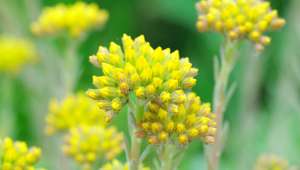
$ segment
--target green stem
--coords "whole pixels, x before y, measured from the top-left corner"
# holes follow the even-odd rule
[[[12,95],[13,89],[13,81],[10,77],[10,75],[3,75],[1,80],[2,84],[1,82],[2,87],[1,90],[2,103],[1,101],[0,111],[1,129],[0,136],[7,135],[12,135],[14,132],[14,124],[13,105],[13,93]]]
[[[176,167],[175,166],[175,161],[174,163],[176,151],[176,146],[175,146],[172,144],[167,144],[165,145],[164,145],[161,151],[161,153],[159,153],[160,163],[160,169],[158,170],[174,170],[178,168]]]
[[[134,103],[129,103],[128,110],[128,125],[129,133],[131,140],[130,150],[129,155],[129,170],[139,170],[140,162],[141,145],[142,143],[141,139],[136,136],[137,129],[136,122],[136,116],[140,114],[140,112],[144,112],[144,109],[140,109],[144,107],[145,106],[139,106],[137,103],[139,102],[132,102]]]
[[[64,72],[65,78],[64,76],[65,86],[65,95],[69,95],[68,94],[73,92],[75,88],[79,75],[79,58],[77,52],[80,41],[76,40],[69,40],[68,43],[65,56],[64,64]]]
[[[216,115],[217,129],[215,139],[215,143],[211,145],[206,148],[206,152],[208,163],[208,170],[218,170],[219,168],[220,157],[222,153],[224,142],[224,138],[226,134],[223,134],[223,115],[226,108],[226,104],[228,99],[227,93],[228,81],[233,68],[234,68],[237,58],[236,53],[237,47],[235,43],[225,40],[223,48],[221,52],[221,64],[216,75],[215,80],[216,82],[214,90],[213,102],[213,110]]]

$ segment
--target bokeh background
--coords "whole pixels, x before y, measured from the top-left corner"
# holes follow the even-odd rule
[[[225,119],[229,126],[229,133],[222,160],[222,170],[248,170],[252,168],[258,156],[264,153],[273,153],[279,155],[293,164],[300,164],[300,66],[300,52],[299,48],[300,36],[300,0],[271,0],[272,8],[278,9],[280,15],[287,20],[287,24],[281,31],[270,33],[272,42],[261,55],[255,55],[250,43],[242,42],[239,59],[230,81],[236,83],[237,87],[225,115]],[[86,0],[86,2],[93,2],[98,4],[109,12],[110,17],[105,28],[91,32],[81,44],[78,50],[80,62],[80,77],[76,87],[76,91],[83,91],[91,87],[91,76],[100,72],[88,62],[88,56],[95,53],[99,45],[108,45],[112,41],[120,43],[120,38],[124,32],[134,37],[143,34],[154,47],[160,46],[174,50],[179,49],[181,56],[189,56],[191,61],[200,71],[197,85],[194,89],[201,97],[203,101],[211,102],[214,82],[213,77],[213,58],[218,55],[222,36],[212,33],[198,33],[195,27],[197,16],[195,6],[196,0]],[[56,165],[50,160],[56,157],[52,152],[54,139],[43,134],[44,119],[47,112],[49,98],[62,96],[63,87],[60,75],[60,60],[64,54],[61,49],[67,44],[59,38],[36,38],[30,32],[30,25],[38,16],[43,7],[52,6],[58,3],[74,3],[74,0],[0,0],[0,26],[1,34],[13,35],[30,39],[34,42],[39,50],[39,59],[36,64],[29,66],[18,75],[8,76],[0,75],[0,110],[6,110],[1,112],[0,121],[1,127],[8,126],[12,129],[8,132],[3,129],[0,132],[1,137],[9,135],[18,140],[24,140],[31,144],[43,147],[44,151],[44,156],[41,164],[50,169],[65,169]],[[205,162],[203,152],[203,144],[199,141],[195,141],[188,149],[179,170],[196,170],[205,169]],[[122,130],[126,126],[126,114],[120,114],[114,123]],[[151,157],[146,160],[146,164],[151,161]]]

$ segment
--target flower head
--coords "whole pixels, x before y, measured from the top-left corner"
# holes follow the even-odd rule
[[[191,89],[195,84],[197,80],[193,78],[197,75],[198,70],[192,67],[192,65],[187,58],[180,59],[179,52],[177,51],[171,52],[170,49],[163,49],[159,47],[155,49],[151,47],[150,43],[146,42],[144,36],[140,36],[135,39],[133,39],[125,34],[122,39],[123,47],[121,47],[115,43],[112,42],[108,48],[100,46],[96,55],[90,57],[91,62],[102,69],[103,76],[93,76],[93,83],[97,88],[88,90],[87,94],[98,102],[98,106],[102,109],[106,110],[108,114],[108,120],[118,112],[119,112],[123,105],[127,103],[130,93],[134,94],[140,100],[146,101],[161,95],[162,92],[166,92],[171,93],[177,90],[186,90]]]
[[[105,115],[104,111],[99,110],[95,104],[95,102],[83,94],[79,92],[77,95],[68,96],[64,100],[60,102],[55,99],[50,102],[49,109],[49,113],[46,119],[47,124],[46,131],[48,134],[52,134],[58,131],[65,131],[73,127],[84,125],[89,125],[91,126],[96,125],[105,126]]]
[[[80,126],[82,127],[72,128],[69,133],[66,137],[64,146],[63,147],[64,153],[72,158],[86,169],[90,169],[95,162],[101,160],[105,159],[110,160],[116,157],[122,150],[123,135],[116,130],[114,127],[106,128],[99,126]]]
[[[108,15],[107,11],[101,9],[95,4],[87,4],[83,2],[77,2],[72,5],[68,5],[60,4],[53,7],[49,7],[45,8],[40,16],[37,21],[32,24],[32,32],[37,35],[51,34],[55,34],[59,32],[65,31],[69,34],[74,37],[78,37],[83,33],[93,28],[98,27],[102,27],[108,19]]]
[[[40,158],[41,154],[41,150],[40,149],[36,147],[28,148],[27,144],[25,142],[21,142],[19,141],[15,142],[11,139],[10,138],[6,138],[1,142],[0,143],[0,151],[1,155],[0,164],[0,169],[3,170],[13,170],[18,169],[25,170],[23,169],[34,170],[42,170],[44,169],[35,168],[35,164],[37,163]]]
[[[287,161],[278,157],[275,155],[263,155],[261,156],[260,156],[256,163],[254,170],[289,170],[290,168]]]
[[[37,55],[36,50],[31,42],[23,39],[3,36],[4,37],[0,37],[0,72],[15,73],[20,71],[25,64],[32,63],[35,59]]]
[[[123,164],[117,160],[114,160],[110,163],[105,164],[102,168],[99,169],[102,170],[127,170],[129,169],[128,164],[129,163]],[[144,167],[141,166],[139,169],[140,170],[150,170],[150,168]]]
[[[280,29],[285,24],[285,20],[278,17],[278,14],[276,10],[272,10],[269,2],[261,0],[201,0],[197,5],[197,7],[199,14],[197,25],[198,30],[202,32],[207,31],[212,31],[219,32],[224,34],[232,40],[247,38],[256,44],[258,50],[262,50],[264,46],[269,44],[271,41],[270,37],[263,34],[267,31]]]
[[[210,104],[201,102],[199,97],[193,93],[189,93],[185,94],[182,90],[178,90],[171,93],[163,92],[161,96],[157,98],[150,101],[147,105],[148,111],[146,111],[144,115],[143,120],[139,123],[141,131],[140,133],[143,138],[144,134],[147,137],[150,144],[173,143],[177,144],[184,145],[188,143],[192,140],[197,138],[201,138],[206,143],[213,143],[216,130],[215,114],[211,113],[211,109]]]

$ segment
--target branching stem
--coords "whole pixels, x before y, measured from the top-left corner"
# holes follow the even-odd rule
[[[218,70],[218,73],[215,73],[215,80],[216,80],[214,89],[213,100],[213,108],[215,115],[216,113],[217,130],[216,134],[215,143],[211,145],[206,147],[206,153],[208,164],[208,170],[219,170],[220,155],[221,156],[224,144],[224,139],[226,138],[226,134],[223,134],[223,116],[226,109],[226,104],[229,99],[228,95],[233,95],[227,93],[228,83],[231,72],[235,65],[237,57],[236,53],[237,49],[237,44],[228,40],[225,40],[223,47],[221,51],[221,55],[220,68],[217,68],[214,70]]]

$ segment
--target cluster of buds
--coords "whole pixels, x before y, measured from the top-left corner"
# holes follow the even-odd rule
[[[67,136],[66,135],[65,142],[63,148],[64,153],[68,156],[74,159],[78,164],[82,165],[85,170],[91,170],[95,162],[105,159],[110,160],[117,156],[122,150],[123,135],[120,133],[118,133],[116,129],[112,127],[110,128],[104,128],[100,126],[80,126],[82,127],[72,128]]]
[[[272,10],[269,2],[261,0],[201,0],[197,5],[197,7],[199,14],[197,25],[198,30],[202,32],[209,31],[213,31],[223,33],[227,37],[233,40],[241,39],[246,38],[250,40],[256,44],[257,50],[261,50],[267,45],[271,42],[271,38],[263,34],[267,31],[280,29],[285,24],[285,20],[278,17],[278,14],[276,10]]]
[[[21,142],[19,141],[15,142],[11,139],[10,138],[6,138],[1,142],[0,143],[0,151],[1,155],[0,164],[0,169],[3,170],[45,170],[41,168],[36,168],[35,165],[38,161],[41,155],[41,151],[40,149],[36,147],[28,148],[27,144],[25,142]]]
[[[18,38],[3,36],[1,37],[0,38],[0,72],[15,73],[20,71],[23,66],[34,61],[35,61],[37,55],[36,50],[33,44],[29,41]]]
[[[259,157],[256,163],[254,170],[290,170],[293,169],[289,166],[288,161],[285,160],[275,155],[263,155]]]
[[[79,164],[86,170],[90,170],[98,161],[109,160],[117,156],[122,150],[123,134],[118,132],[114,127],[108,127],[104,120],[106,115],[103,110],[99,110],[94,101],[81,92],[76,95],[68,96],[60,102],[53,100],[50,104],[50,110],[46,120],[47,122],[46,132],[49,134],[53,134],[57,132],[66,132],[65,136],[65,140],[63,148],[64,154],[75,160]]]
[[[133,39],[125,34],[122,39],[123,44],[123,48],[112,42],[108,48],[100,46],[97,54],[90,57],[90,61],[95,65],[101,68],[103,72],[103,76],[93,76],[93,83],[97,89],[91,89],[87,91],[88,96],[96,100],[100,109],[107,111],[107,120],[109,120],[117,113],[121,110],[123,106],[127,103],[130,93],[133,93],[139,100],[144,101],[160,96],[162,91],[165,91],[171,93],[177,90],[190,90],[196,83],[195,77],[198,71],[196,68],[192,68],[192,65],[187,58],[180,58],[178,51],[172,52],[168,49],[163,49],[159,47],[155,49],[151,47],[150,43],[146,42],[144,36],[140,36],[135,39]]]
[[[110,163],[105,164],[102,168],[99,169],[101,170],[128,170],[129,168],[128,163],[124,164],[118,161],[118,160],[114,160]],[[139,168],[139,170],[150,170],[150,168],[144,167],[141,165]]]
[[[182,90],[178,90],[171,93],[165,91],[161,93],[159,97],[150,101],[147,105],[148,111],[144,113],[143,121],[139,123],[141,130],[138,134],[142,137],[147,136],[149,144],[173,143],[183,145],[188,144],[191,140],[195,139],[200,138],[206,143],[213,143],[215,135],[216,129],[215,115],[211,112],[211,108],[209,103],[201,103],[200,98],[193,93],[189,93],[185,94]]]
[[[74,37],[78,37],[78,36],[92,28],[98,27],[102,27],[106,22],[108,18],[108,14],[107,11],[101,9],[95,4],[88,4],[79,1],[72,5],[68,6],[69,5],[60,4],[56,6],[52,7],[45,8],[40,16],[37,21],[32,24],[32,32],[37,35],[51,34],[55,34],[59,32],[66,31],[70,35]]]
[[[96,125],[100,125],[104,126],[105,124],[104,120],[105,114],[103,111],[99,111],[94,101],[89,98],[84,94],[80,93],[75,95],[68,96],[60,102],[55,99],[52,100],[49,105],[49,113],[46,118],[46,122],[47,124],[46,129],[46,133],[50,135],[56,132],[66,131],[71,128],[83,125],[89,125],[91,126]]]

